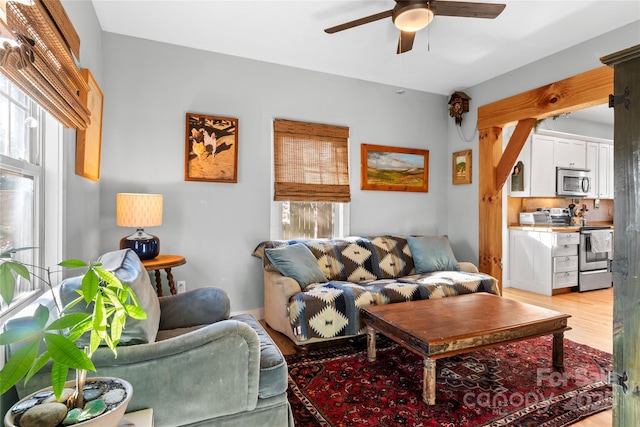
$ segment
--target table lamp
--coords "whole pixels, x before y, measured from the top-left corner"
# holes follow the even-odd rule
[[[149,234],[144,231],[144,227],[160,226],[162,222],[163,195],[159,194],[118,193],[116,199],[116,222],[118,226],[127,227],[134,227],[138,230],[129,236],[123,237],[120,241],[120,249],[130,248],[138,255],[141,260],[148,260],[157,257],[159,253],[160,242],[158,237]]]

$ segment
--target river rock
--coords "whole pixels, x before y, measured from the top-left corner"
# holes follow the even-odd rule
[[[67,402],[68,399],[75,393],[75,389],[71,388],[64,388],[61,395],[60,399],[56,400],[55,395],[56,394],[53,394],[47,397],[43,402],[43,403],[56,402]]]
[[[94,388],[85,388],[83,391],[85,401],[89,401],[94,400],[101,396],[103,392],[102,389]]]
[[[67,413],[67,409],[64,404],[56,402],[49,403],[45,403],[32,407],[24,413],[20,419],[20,427],[55,427],[64,419]]]
[[[107,405],[113,405],[118,403],[124,400],[125,396],[125,390],[123,389],[117,388],[119,389],[114,389],[109,391],[102,396],[102,398]]]

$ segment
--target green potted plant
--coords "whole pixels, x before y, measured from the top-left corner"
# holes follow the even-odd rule
[[[24,378],[26,382],[52,359],[51,384],[56,400],[60,400],[66,387],[75,384],[66,382],[69,369],[76,370],[75,392],[65,403],[73,409],[65,416],[75,418],[76,423],[95,416],[91,408],[85,409],[83,391],[87,371],[96,371],[90,357],[103,342],[117,356],[116,348],[128,317],[141,320],[146,318],[146,313],[141,307],[133,290],[121,281],[112,273],[102,268],[99,262],[86,263],[80,260],[66,260],[57,265],[63,268],[86,268],[77,298],[62,308],[57,300],[52,285],[52,275],[61,271],[20,262],[13,259],[15,252],[34,248],[21,248],[0,253],[0,295],[7,305],[13,301],[16,277],[20,276],[26,280],[39,279],[47,285],[60,314],[58,318],[47,325],[50,314],[49,309],[42,304],[36,309],[28,325],[6,331],[0,334],[0,345],[20,345],[19,349],[8,359],[0,372],[0,393],[4,393]],[[75,343],[85,333],[90,334],[89,345],[81,350]],[[131,396],[130,384],[123,381],[129,388],[124,408],[119,408],[121,414],[115,418],[115,426],[119,421]],[[88,309],[84,312],[70,312],[71,308],[84,303]],[[5,418],[5,425],[11,426],[13,415],[11,409]],[[97,411],[104,411],[103,404],[96,400]],[[106,425],[103,419],[98,425]],[[45,351],[39,352],[40,347]]]

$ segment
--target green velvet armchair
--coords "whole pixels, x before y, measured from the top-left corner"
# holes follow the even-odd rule
[[[100,348],[92,357],[97,372],[89,372],[87,376],[107,376],[123,378],[133,385],[133,396],[127,411],[153,408],[155,427],[196,426],[293,426],[293,420],[286,393],[287,385],[287,365],[282,354],[256,319],[249,315],[229,316],[229,298],[222,289],[211,287],[198,288],[182,294],[157,298],[146,271],[133,251],[127,249],[106,254],[100,259],[105,269],[112,271],[124,282],[133,288],[147,314],[147,320],[128,323],[119,346],[117,358],[106,348]],[[17,395],[21,397],[50,384],[50,367],[45,367],[27,383],[16,386]],[[69,278],[61,284],[59,293],[63,303],[73,297],[73,289],[80,285],[78,278]],[[19,326],[25,319],[16,318],[6,323],[5,328]],[[49,292],[37,302],[52,305]],[[4,350],[9,354],[17,349],[7,346]]]

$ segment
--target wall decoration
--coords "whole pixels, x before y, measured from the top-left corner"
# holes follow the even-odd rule
[[[89,92],[80,92],[80,101],[90,112],[90,116],[91,122],[87,128],[83,130],[79,129],[76,134],[76,155],[75,174],[94,181],[99,181],[100,174],[101,140],[103,105],[103,94],[93,76],[88,69],[82,68],[80,72],[90,88]]]
[[[513,172],[511,175],[511,191],[524,191],[524,165],[522,161],[518,161],[514,167]]]
[[[365,144],[361,144],[361,190],[399,191],[412,192],[428,192],[428,176],[429,154],[428,150],[395,147]]]
[[[465,151],[454,152],[452,158],[452,181],[454,185],[461,184],[468,184],[472,182],[472,150],[463,150]]]
[[[457,125],[461,126],[462,120],[462,115],[469,111],[469,101],[471,98],[463,92],[454,92],[451,96],[449,103],[449,112],[450,116],[454,118]]]
[[[185,181],[192,181],[237,183],[238,129],[238,119],[186,113]]]

